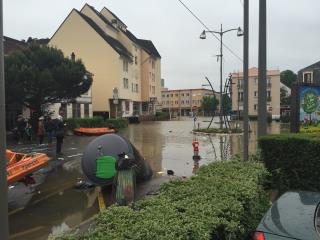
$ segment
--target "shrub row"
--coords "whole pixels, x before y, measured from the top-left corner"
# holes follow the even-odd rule
[[[169,120],[170,116],[168,112],[156,112],[155,116],[155,120],[158,121],[160,121]]]
[[[59,239],[88,239],[92,240],[113,239],[142,239],[146,240],[163,239],[167,240],[180,239],[217,239],[222,240],[245,239],[251,230],[255,229],[269,205],[269,198],[261,185],[268,174],[261,163],[237,161],[233,160],[229,162],[216,162],[200,168],[198,175],[186,180],[175,180],[161,186],[159,195],[138,202],[132,207],[126,207],[112,206],[100,213],[96,219],[95,229],[90,233],[84,236],[67,236]]]
[[[111,125],[118,129],[127,127],[128,126],[128,122],[127,119],[111,119],[105,120],[101,117],[95,117],[91,118],[70,118],[66,120],[67,127],[71,130],[75,129],[73,128],[86,127],[90,128],[99,127],[107,127]]]
[[[277,189],[281,192],[284,192],[288,190],[320,190],[320,134],[283,134],[279,135],[271,135],[265,136],[259,139],[259,144],[261,151],[261,158],[267,168],[272,176],[272,187]]]
[[[195,130],[195,132],[212,133],[241,133],[244,131],[240,128],[235,128],[229,129],[225,128],[219,129],[221,128],[212,128],[206,129],[208,128],[203,128],[201,129]]]

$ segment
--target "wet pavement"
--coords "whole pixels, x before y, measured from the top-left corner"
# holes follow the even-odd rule
[[[8,146],[13,150],[21,152],[47,152],[52,159],[48,167],[42,169],[33,175],[35,183],[26,187],[24,183],[17,183],[9,187],[9,211],[10,239],[21,240],[30,239],[34,240],[47,239],[49,234],[55,235],[74,227],[90,218],[99,211],[97,198],[99,189],[94,188],[83,190],[78,190],[73,187],[79,180],[84,179],[81,168],[81,157],[85,147],[94,137],[69,136],[65,138],[63,148],[64,156],[58,159],[46,145],[40,146],[33,144]],[[194,164],[192,157],[193,153],[191,144],[194,139],[198,140],[200,144],[201,165],[221,159],[227,159],[232,155],[241,152],[242,144],[242,135],[223,135],[209,136],[192,134],[193,122],[192,118],[187,118],[183,121],[153,122],[146,122],[131,126],[119,133],[128,138],[136,147],[149,163],[154,172],[154,177],[166,175],[167,170],[173,170],[177,176],[189,176],[193,174]],[[255,128],[257,123],[251,122],[253,131],[250,135],[250,152],[254,153],[257,149]],[[277,133],[287,131],[288,127],[274,122],[269,128],[268,132]],[[140,198],[146,193],[148,182],[140,186]],[[207,119],[198,119],[202,128],[208,125]],[[154,183],[150,181],[149,185]]]

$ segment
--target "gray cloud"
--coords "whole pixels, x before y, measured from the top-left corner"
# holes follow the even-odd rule
[[[104,5],[119,16],[128,26],[131,31],[140,38],[152,39],[162,56],[162,74],[166,81],[166,85],[171,88],[183,88],[200,87],[204,80],[204,76],[208,76],[214,83],[214,87],[218,90],[219,70],[219,64],[214,56],[219,53],[219,42],[210,36],[205,40],[200,40],[199,36],[203,28],[182,6],[178,0],[111,0],[105,1],[95,0],[86,1],[100,11]],[[296,71],[303,67],[319,60],[320,21],[318,11],[320,4],[320,0],[268,0],[268,68],[291,69]],[[50,1],[46,0],[4,0],[4,35],[19,39],[25,39],[30,36],[41,38],[51,36],[73,8],[80,9],[86,2],[82,0],[65,1],[61,0]],[[218,30],[222,22],[226,29],[242,26],[242,0],[183,0],[211,29]],[[250,0],[250,66],[257,66],[258,40],[258,0]],[[229,72],[242,70],[242,62],[224,49],[225,56],[224,63],[224,78]],[[238,38],[235,33],[227,33],[223,41],[238,55],[242,57],[242,38]]]

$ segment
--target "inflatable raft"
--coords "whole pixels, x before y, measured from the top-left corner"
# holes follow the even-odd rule
[[[48,164],[49,158],[46,154],[40,153],[36,153],[28,154],[18,153],[8,150],[6,150],[7,166],[7,180],[8,184],[11,184],[40,169],[44,167]]]
[[[88,135],[97,136],[106,134],[111,133],[115,133],[116,131],[115,129],[111,128],[78,128],[74,129],[75,134],[82,135]]]

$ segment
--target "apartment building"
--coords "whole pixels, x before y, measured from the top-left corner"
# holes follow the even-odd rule
[[[170,90],[163,88],[161,92],[162,107],[162,111],[170,112],[177,116],[189,116],[191,111],[200,109],[202,100],[204,96],[213,96],[212,90],[202,88],[198,89],[186,89]],[[218,93],[215,93],[216,98],[219,98]]]
[[[93,83],[91,89],[88,94],[92,99],[92,107],[93,115],[102,115],[108,117],[115,117],[116,112],[119,117],[125,117],[153,112],[156,104],[160,101],[161,95],[161,56],[151,41],[137,38],[134,34],[129,31],[125,23],[118,18],[115,14],[105,7],[100,12],[86,3],[80,11],[73,9],[54,34],[50,40],[49,45],[60,49],[64,52],[65,56],[72,56],[83,61],[87,69],[93,75]],[[114,101],[114,91],[117,90],[117,102]]]
[[[267,108],[267,112],[272,115],[273,118],[280,118],[280,70],[268,70],[267,73]],[[244,87],[243,79],[243,75],[242,71],[237,73],[232,73],[231,95],[232,103],[232,110],[235,112],[240,112],[241,115],[243,111],[243,85]],[[249,69],[249,78],[248,83],[249,87],[248,91],[249,93],[248,97],[249,107],[249,116],[254,118],[257,117],[258,111],[258,68],[253,68]]]
[[[319,85],[320,83],[320,61],[319,61],[315,63],[298,71],[298,83],[309,84],[315,84]]]

